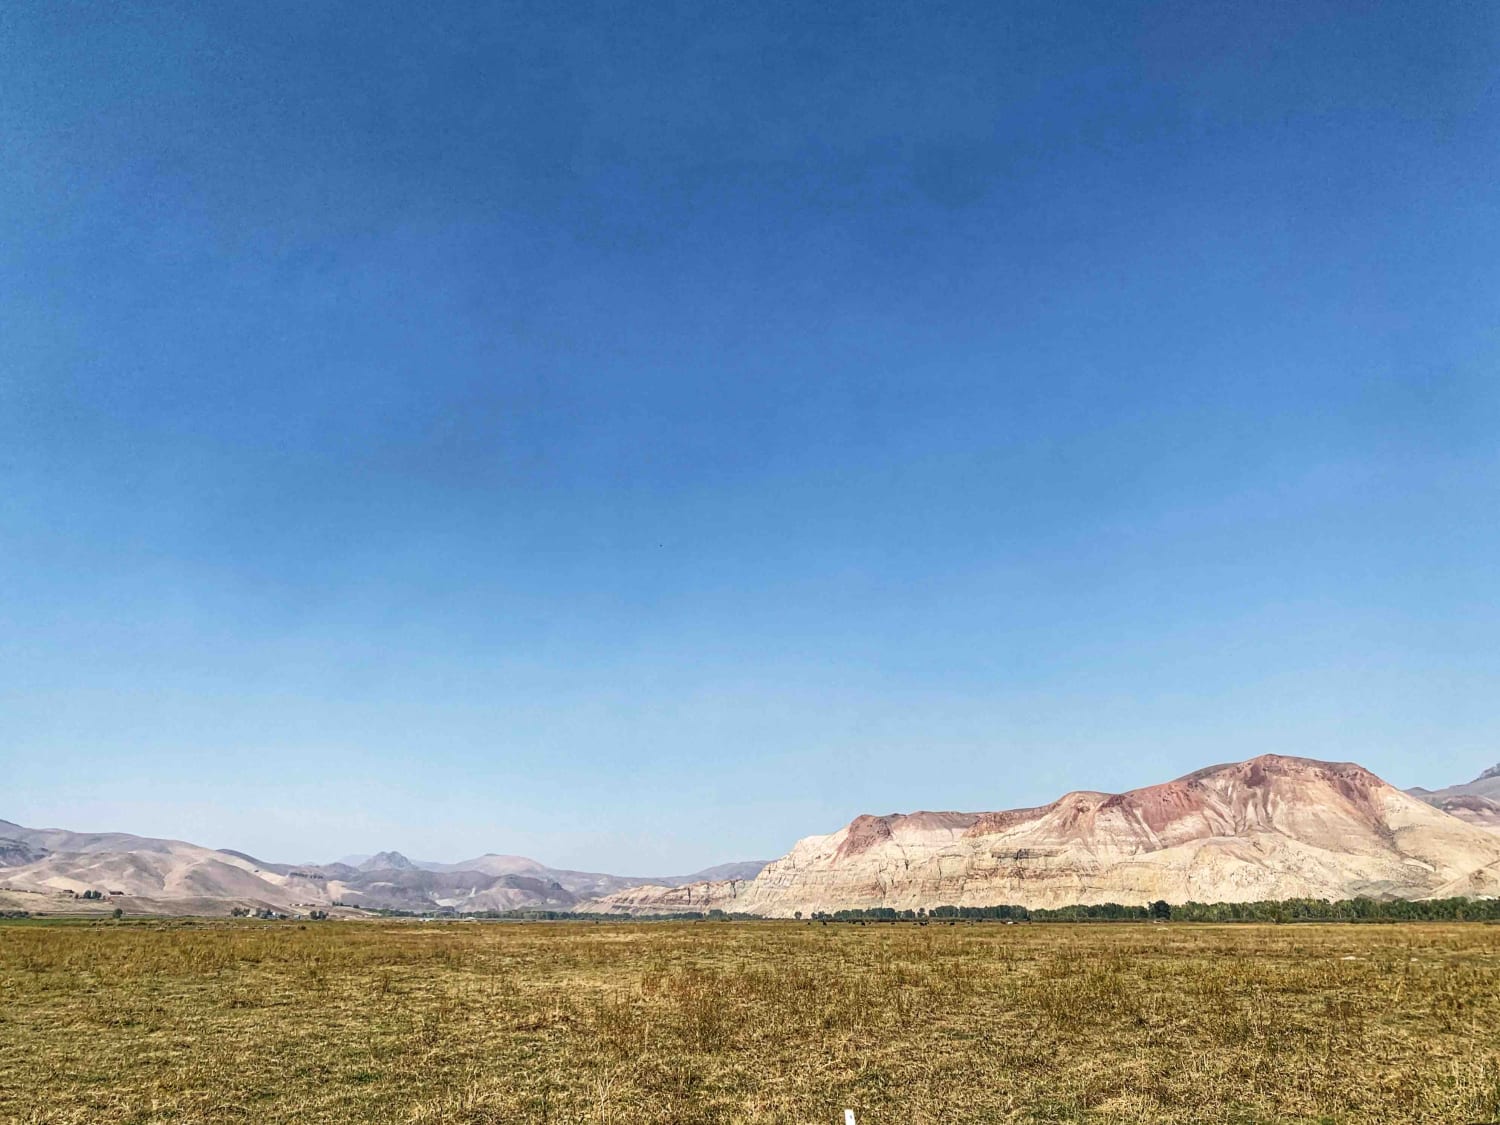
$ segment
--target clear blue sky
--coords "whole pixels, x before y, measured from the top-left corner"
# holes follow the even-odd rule
[[[393,847],[424,858],[518,851],[555,864],[642,874],[775,854],[860,812],[1037,804],[1071,788],[1125,788],[1270,750],[1363,762],[1400,785],[1455,783],[1500,757],[1500,6],[1489,3],[1327,4],[68,4],[44,0],[0,7],[0,818],[172,836],[293,860]]]

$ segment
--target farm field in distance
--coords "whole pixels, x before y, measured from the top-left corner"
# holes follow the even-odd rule
[[[0,1122],[520,1122],[637,1123],[751,1122],[841,1125],[843,1107],[855,1108],[860,1124],[999,1122],[1467,1122],[1500,1119],[1500,926],[1473,924],[1324,925],[1066,924],[544,923],[26,922],[0,924]]]

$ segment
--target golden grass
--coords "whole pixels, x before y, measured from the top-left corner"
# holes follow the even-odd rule
[[[27,1122],[338,1122],[841,1123],[843,1106],[855,1107],[861,1124],[984,1122],[1467,1122],[1500,1118],[1500,927],[1475,925],[1287,926],[656,924],[183,923],[43,925],[0,925],[0,1120]]]

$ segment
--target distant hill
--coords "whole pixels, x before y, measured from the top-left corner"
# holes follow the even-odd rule
[[[1471,782],[1434,791],[1416,787],[1406,791],[1432,805],[1481,828],[1500,833],[1500,763],[1484,771]]]
[[[648,882],[672,884],[702,879],[706,873],[651,879],[552,869],[526,857],[488,855],[458,864],[416,863],[395,850],[359,858],[359,863],[295,864],[269,862],[232,849],[212,849],[185,842],[115,833],[83,833],[52,829],[33,829],[0,820],[0,888],[64,896],[92,890],[153,903],[218,903],[225,913],[234,906],[283,910],[341,904],[373,909],[484,911],[532,908],[568,910],[582,901]],[[759,870],[763,863],[725,865],[725,870]]]

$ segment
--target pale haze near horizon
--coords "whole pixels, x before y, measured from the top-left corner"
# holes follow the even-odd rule
[[[19,4],[0,19],[0,817],[29,825],[169,836],[291,861],[389,849],[441,861],[492,851],[618,874],[680,873],[728,860],[771,857],[862,812],[1031,806],[1077,788],[1120,790],[1268,751],[1359,762],[1401,786],[1464,782],[1500,758],[1500,521],[1500,91],[1493,79],[1500,10],[1490,5],[1048,5],[625,10],[606,8]]]

